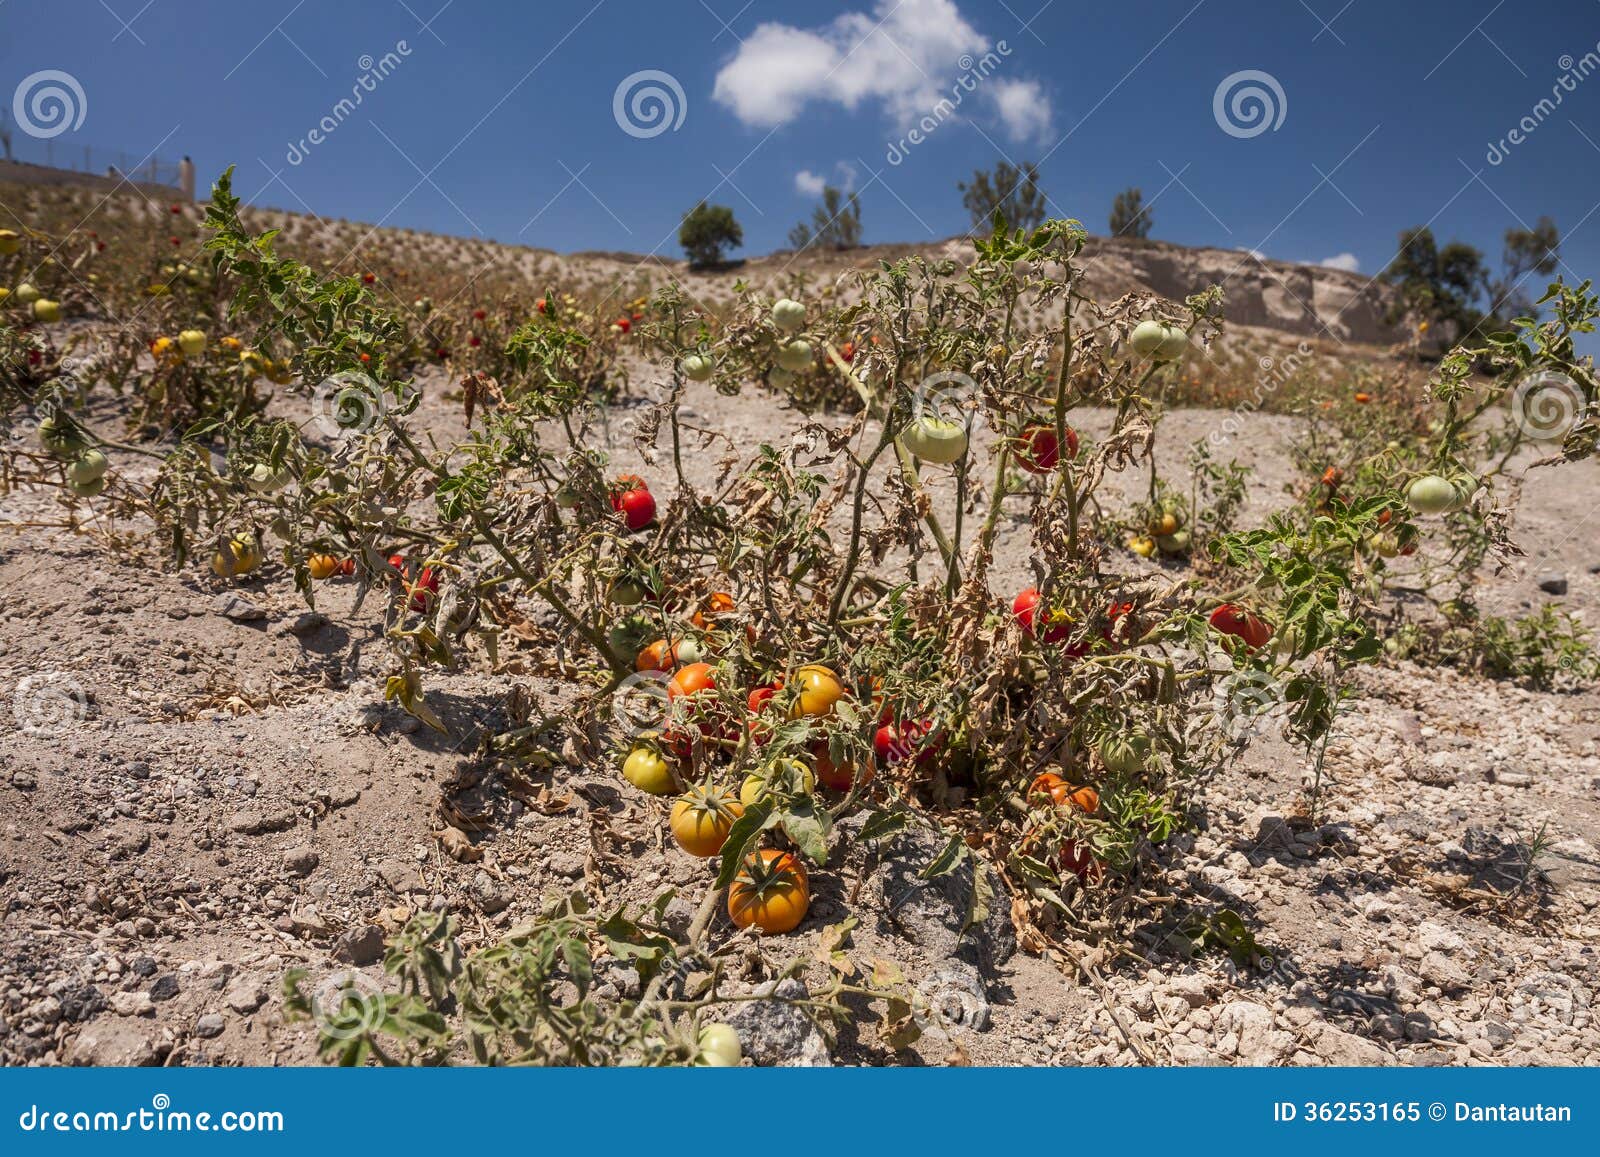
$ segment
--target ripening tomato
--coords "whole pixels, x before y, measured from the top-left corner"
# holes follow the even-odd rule
[[[707,662],[695,662],[681,668],[668,683],[667,693],[669,701],[681,698],[689,698],[715,688],[715,669]]]
[[[1054,470],[1059,460],[1059,443],[1053,426],[1034,424],[1023,429],[1014,446],[1014,452],[1019,465],[1030,473],[1043,474]],[[1069,427],[1065,430],[1069,461],[1077,456],[1079,449],[1079,440],[1075,431]]]
[[[1074,805],[1088,815],[1098,812],[1099,798],[1097,793],[1091,786],[1074,787],[1054,772],[1046,772],[1037,777],[1030,786],[1028,796],[1047,795],[1056,806]]]
[[[828,742],[820,741],[810,747],[816,777],[823,785],[834,791],[848,792],[858,780],[864,788],[875,776],[875,769],[869,764],[862,768],[850,763],[837,763],[832,759]]]
[[[439,574],[431,568],[423,567],[415,583],[409,584],[410,601],[409,605],[412,612],[425,613],[430,610],[437,597],[440,585]]]
[[[338,573],[341,564],[338,559],[331,555],[322,553],[310,555],[308,562],[308,568],[311,578],[319,581],[327,579]]]
[[[735,820],[743,814],[744,806],[727,788],[700,785],[692,788],[675,802],[670,813],[669,826],[675,840],[690,855],[703,858],[713,856],[719,853]]]
[[[1104,877],[1104,865],[1094,854],[1091,846],[1085,841],[1069,839],[1062,842],[1057,857],[1057,867],[1059,871],[1075,876],[1081,885],[1088,886],[1100,883]]]
[[[677,784],[671,766],[660,753],[649,747],[641,746],[631,750],[624,760],[622,771],[625,778],[636,787],[652,795],[666,795],[676,790]]]
[[[798,693],[790,712],[790,719],[824,717],[832,712],[835,704],[845,695],[845,688],[832,668],[817,664],[809,664],[799,668],[795,676]]]
[[[355,574],[356,564],[354,558],[347,558],[340,561],[338,572],[341,577],[350,577]]]
[[[625,475],[618,479],[610,498],[613,510],[622,513],[629,531],[636,531],[646,526],[654,519],[656,512],[656,502],[643,481],[634,475]]]
[[[214,554],[212,562],[213,571],[218,577],[231,578],[247,574],[260,566],[261,556],[253,538],[234,537],[222,545]]]
[[[712,617],[733,612],[737,608],[732,595],[724,591],[714,591],[706,599],[701,608],[695,611],[691,617],[692,624],[700,630],[708,629],[708,616]]]
[[[1067,638],[1071,630],[1071,624],[1058,612],[1046,610],[1042,616],[1046,625],[1041,635],[1037,630],[1040,615],[1039,606],[1042,597],[1036,588],[1030,587],[1017,594],[1012,605],[1013,618],[1027,635],[1040,637],[1044,643],[1057,643]]]
[[[874,734],[874,749],[878,761],[886,766],[893,766],[909,758],[920,764],[937,752],[939,743],[928,738],[933,729],[933,724],[927,720],[912,720],[903,722],[891,722],[880,725]]]
[[[792,931],[803,919],[809,906],[809,886],[807,872],[794,854],[765,848],[757,853],[746,857],[729,890],[728,914],[738,928],[756,927],[765,933],[774,934]]]
[[[673,670],[675,666],[675,646],[666,639],[658,639],[639,651],[635,660],[635,672],[651,671],[666,672]]]
[[[1265,645],[1272,636],[1274,630],[1257,616],[1232,604],[1222,604],[1211,614],[1209,621],[1211,626],[1220,632],[1241,639],[1249,649],[1253,650]]]

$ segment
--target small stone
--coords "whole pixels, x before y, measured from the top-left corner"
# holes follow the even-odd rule
[[[147,1067],[156,1065],[167,1050],[163,1048],[160,1054],[142,1030],[126,1022],[110,1019],[103,1019],[85,1027],[66,1052],[65,1057],[68,1063],[75,1066],[119,1067]]]
[[[284,854],[282,863],[285,871],[294,876],[305,877],[315,870],[320,861],[317,852],[308,845],[299,845],[288,850]]]
[[[108,1006],[118,1015],[127,1017],[149,1015],[154,1013],[154,1004],[150,995],[145,992],[114,992],[108,999]]]
[[[1551,571],[1539,573],[1536,582],[1540,590],[1551,595],[1562,596],[1566,595],[1569,589],[1567,577],[1563,573]]]
[[[405,894],[423,893],[427,891],[427,886],[420,872],[415,866],[399,860],[385,860],[377,866],[378,874],[391,889],[398,893]]]
[[[249,978],[238,982],[225,996],[225,1001],[231,1009],[242,1015],[253,1012],[265,1002],[266,996],[265,991],[259,983]]]
[[[281,625],[281,630],[286,633],[297,636],[305,636],[316,632],[329,623],[328,617],[320,612],[306,612],[300,614],[292,620],[285,620]]]
[[[152,1001],[165,1001],[177,996],[179,992],[179,984],[177,976],[170,972],[159,977],[153,982],[148,991]]]
[[[224,1017],[219,1013],[210,1013],[200,1016],[195,1024],[195,1034],[203,1038],[214,1038],[218,1036],[224,1031],[225,1025]]]
[[[362,927],[349,929],[336,940],[333,952],[334,958],[358,966],[364,966],[377,962],[385,953],[385,943],[382,929],[370,924]]]
[[[213,612],[232,621],[242,623],[263,621],[267,618],[267,612],[260,606],[231,592],[227,592],[218,596],[213,605]]]
[[[233,814],[229,821],[229,829],[240,834],[256,835],[287,830],[295,825],[295,814],[287,809],[243,809]]]

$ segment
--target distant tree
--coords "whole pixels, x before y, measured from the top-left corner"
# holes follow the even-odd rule
[[[991,171],[976,169],[971,183],[957,183],[963,195],[963,203],[969,212],[975,228],[991,227],[997,212],[1011,228],[1033,229],[1046,218],[1046,198],[1038,183],[1038,171],[1035,163],[1025,161],[1020,167],[1002,159]]]
[[[1541,216],[1533,229],[1517,227],[1506,230],[1502,258],[1503,274],[1490,285],[1490,313],[1498,318],[1509,319],[1533,314],[1536,295],[1523,283],[1532,275],[1547,276],[1554,272],[1559,263],[1560,234],[1555,222],[1549,216]]]
[[[1150,208],[1144,205],[1141,189],[1131,187],[1115,195],[1109,222],[1111,235],[1143,239],[1149,236],[1153,223]]]
[[[702,202],[684,218],[679,231],[679,239],[691,267],[702,267],[718,265],[725,259],[725,250],[743,246],[742,228],[735,219],[731,208],[724,206],[711,206]]]
[[[860,247],[862,233],[861,214],[858,196],[853,192],[847,196],[835,187],[825,186],[821,204],[814,209],[811,223],[800,222],[790,231],[788,239],[792,248],[799,250],[812,246],[837,250]]]
[[[1397,254],[1383,274],[1385,280],[1398,287],[1400,294],[1400,308],[1421,314],[1426,320],[1448,323],[1454,327],[1453,337],[1459,338],[1476,329],[1486,316],[1475,304],[1487,288],[1488,272],[1481,251],[1465,242],[1453,241],[1441,248],[1428,226],[1418,226],[1400,233]]]

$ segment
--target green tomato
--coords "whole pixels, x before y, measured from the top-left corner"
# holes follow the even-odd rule
[[[803,339],[797,339],[780,346],[777,353],[777,360],[780,367],[792,373],[803,371],[812,365],[814,357],[811,345]]]
[[[1182,328],[1147,319],[1136,326],[1129,337],[1129,344],[1136,354],[1157,361],[1170,361],[1179,359],[1188,348],[1188,335]]]
[[[289,480],[287,471],[275,473],[268,464],[262,463],[253,467],[245,485],[252,492],[262,494],[272,493],[286,485]]]
[[[1169,554],[1182,554],[1187,553],[1191,545],[1191,536],[1189,531],[1180,529],[1172,534],[1157,536],[1155,540],[1157,547],[1163,552]]]
[[[59,321],[61,316],[61,308],[59,302],[43,298],[39,298],[32,303],[31,308],[34,318],[41,323],[52,324]]]
[[[192,329],[181,331],[177,338],[180,349],[186,357],[195,357],[204,352],[207,342],[207,336],[203,331]]]
[[[775,367],[768,375],[768,381],[770,385],[781,390],[787,390],[792,386],[795,380],[795,375],[787,370]]]
[[[68,466],[67,471],[69,482],[76,486],[89,484],[102,478],[109,465],[107,457],[100,450],[91,448],[86,450]]]
[[[674,794],[678,789],[670,765],[659,753],[647,747],[640,747],[632,750],[624,760],[622,771],[624,776],[630,783],[649,794],[656,795]]]
[[[643,584],[631,579],[621,579],[614,583],[611,588],[609,594],[610,601],[617,606],[628,607],[637,605],[643,602],[648,593],[647,589]]]
[[[82,497],[95,497],[104,491],[106,484],[104,477],[97,477],[81,482],[69,478],[68,487],[75,495]]]
[[[1405,494],[1407,504],[1415,513],[1427,515],[1449,513],[1460,509],[1466,502],[1457,487],[1448,480],[1438,475],[1425,475],[1413,480],[1407,488]]]
[[[1151,750],[1151,742],[1147,735],[1136,732],[1110,735],[1099,744],[1099,754],[1107,769],[1115,774],[1134,775],[1142,773],[1146,768]]]
[[[901,441],[914,456],[924,461],[940,464],[951,464],[959,461],[966,453],[968,446],[968,435],[964,425],[932,416],[923,416],[912,421],[901,434]]]
[[[795,333],[804,328],[806,316],[806,308],[802,303],[786,298],[781,298],[773,305],[771,313],[772,321],[777,328],[786,333]]]
[[[59,457],[74,458],[89,446],[80,429],[69,420],[48,417],[41,421],[38,430],[41,445],[49,452]]]
[[[685,377],[692,381],[702,382],[710,379],[714,371],[714,363],[710,357],[702,354],[690,354],[682,359],[681,368]]]
[[[699,1051],[695,1062],[696,1066],[713,1067],[737,1067],[742,1059],[742,1045],[737,1032],[732,1026],[722,1022],[716,1022],[703,1026],[698,1035]]]
[[[41,291],[29,283],[24,282],[18,285],[13,293],[19,304],[30,305],[42,297]]]

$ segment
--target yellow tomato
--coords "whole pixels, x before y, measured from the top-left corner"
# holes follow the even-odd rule
[[[339,560],[332,555],[319,553],[311,555],[308,560],[308,567],[311,577],[316,580],[325,580],[338,572],[340,567]]]
[[[677,784],[670,765],[659,753],[648,747],[636,747],[628,754],[623,765],[623,773],[628,782],[649,794],[658,795],[670,794],[676,790]]]
[[[815,775],[812,769],[798,759],[786,759],[773,762],[760,772],[747,776],[740,788],[739,797],[742,804],[747,807],[768,796],[775,789],[790,795],[809,794],[815,791]]]
[[[743,804],[726,788],[716,788],[707,785],[694,787],[674,803],[669,820],[669,826],[674,838],[685,851],[695,857],[712,857],[720,852],[734,822],[744,812]]]
[[[257,568],[261,561],[259,552],[252,538],[234,537],[214,554],[212,562],[213,571],[219,577],[230,578],[247,574]]]
[[[1157,547],[1153,539],[1147,536],[1137,536],[1128,540],[1127,544],[1130,550],[1144,558],[1150,558],[1156,553]]]
[[[796,673],[795,682],[798,692],[790,712],[790,718],[795,719],[803,717],[822,717],[831,713],[836,702],[844,696],[845,690],[837,675],[832,669],[822,665],[812,664],[801,667]]]

